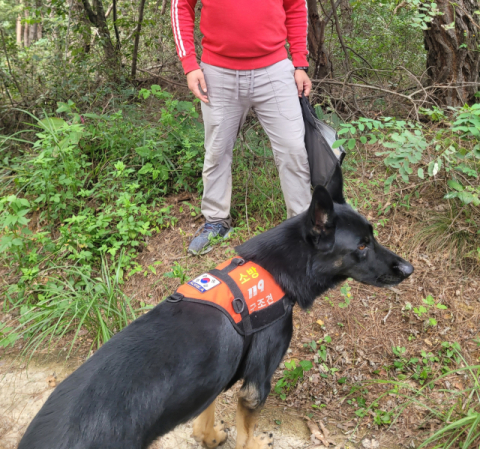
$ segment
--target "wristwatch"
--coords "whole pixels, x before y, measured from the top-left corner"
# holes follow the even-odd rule
[[[305,70],[303,71],[307,72],[309,67],[308,66],[306,67],[295,67],[295,70]]]

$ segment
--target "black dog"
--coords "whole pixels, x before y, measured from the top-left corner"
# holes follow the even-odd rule
[[[193,437],[207,448],[214,448],[223,443],[227,436],[222,424],[214,428],[214,399],[238,380],[243,379],[237,412],[237,449],[270,449],[272,443],[271,434],[254,438],[255,416],[270,391],[270,380],[290,344],[292,333],[292,313],[254,335],[247,352],[243,356],[243,339],[223,312],[203,304],[181,301],[176,303],[163,302],[116,335],[56,388],[30,425],[19,445],[19,449],[144,449],[158,437],[200,414],[194,423]],[[321,186],[315,189],[311,205],[307,211],[252,239],[237,248],[237,252],[242,258],[255,262],[270,272],[293,304],[307,309],[319,295],[350,277],[364,283],[381,287],[398,284],[413,272],[413,266],[378,243],[367,220],[344,202],[340,172],[329,192]]]

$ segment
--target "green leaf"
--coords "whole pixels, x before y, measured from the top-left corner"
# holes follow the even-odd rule
[[[348,149],[352,150],[355,146],[356,140],[353,138],[352,138],[348,140]]]
[[[311,361],[300,361],[300,366],[302,367],[303,371],[308,371],[312,369],[313,365]]]
[[[450,187],[460,192],[462,192],[464,189],[463,185],[462,185],[458,182],[454,180],[448,180],[447,183],[449,186]]]
[[[153,155],[152,152],[149,147],[145,146],[143,146],[135,149],[136,153],[140,156],[144,158],[149,158]]]
[[[421,301],[425,302],[423,303],[433,306],[435,304],[434,299],[431,295],[429,295]]]
[[[332,148],[334,149],[338,148],[344,144],[348,140],[346,139],[340,139],[338,140],[337,140],[333,143]]]
[[[420,179],[424,179],[424,172],[423,168],[418,168],[418,176]]]
[[[363,136],[362,137],[361,135],[360,140],[362,144],[366,144],[367,140],[367,137]]]
[[[147,163],[140,169],[138,173],[140,174],[144,174],[152,172],[153,168],[151,163]]]
[[[63,119],[55,117],[48,117],[39,121],[38,122],[39,125],[46,130],[51,131],[57,130],[63,127],[66,123]]]

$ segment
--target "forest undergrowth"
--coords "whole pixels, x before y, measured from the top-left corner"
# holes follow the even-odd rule
[[[232,204],[235,234],[204,259],[187,256],[188,240],[202,221],[199,206],[203,152],[203,131],[196,102],[180,100],[155,84],[116,102],[118,107],[83,113],[73,102],[59,103],[55,113],[37,117],[25,111],[29,125],[2,139],[2,185],[0,205],[3,303],[1,312],[0,343],[4,353],[30,357],[63,348],[69,353],[91,354],[116,332],[164,298],[181,283],[234,254],[234,245],[281,222],[286,215],[271,148],[254,116],[249,117],[234,150],[234,184]],[[416,269],[415,277],[395,289],[383,290],[348,282],[317,300],[311,311],[295,313],[295,336],[290,350],[275,379],[272,400],[297,409],[311,422],[327,416],[343,423],[345,433],[354,441],[361,429],[371,431],[387,427],[414,446],[474,448],[480,433],[479,389],[478,274],[480,249],[478,245],[478,175],[480,108],[466,106],[453,111],[423,111],[432,120],[426,124],[391,118],[363,119],[344,123],[331,111],[322,111],[324,119],[336,125],[348,154],[344,164],[347,201],[371,220],[379,240],[412,262]]]

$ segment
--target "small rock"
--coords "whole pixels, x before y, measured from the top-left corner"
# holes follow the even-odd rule
[[[48,382],[48,386],[52,388],[56,387],[56,376],[54,375],[50,375],[52,376],[47,377],[46,381]]]
[[[379,448],[379,444],[377,440],[373,439],[369,440],[370,439],[363,439],[361,443],[364,448],[367,449],[375,449]]]

